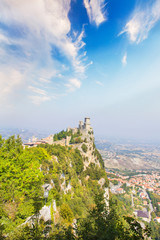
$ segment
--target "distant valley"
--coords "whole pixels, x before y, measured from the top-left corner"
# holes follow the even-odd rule
[[[130,143],[132,142],[124,143],[114,142],[114,143],[107,140],[96,140],[96,145],[100,152],[103,158],[104,162],[106,168],[110,169],[114,168],[115,169],[126,170],[124,169],[135,170],[160,170],[160,145],[156,144],[140,143]]]
[[[34,136],[39,139],[46,137],[50,134],[50,131],[44,131],[33,129],[29,129],[13,128],[1,128],[0,130],[0,134],[2,137],[7,139],[9,137],[13,135],[19,135],[21,138],[23,142],[24,143],[28,142],[30,138],[31,140],[33,136]]]

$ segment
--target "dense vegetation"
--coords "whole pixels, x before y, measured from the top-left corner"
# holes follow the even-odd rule
[[[43,195],[42,186],[44,179],[43,173],[39,169],[40,165],[46,160],[51,158],[44,149],[38,148],[40,149],[35,148],[27,149],[23,150],[21,139],[18,137],[16,140],[13,136],[6,140],[0,138],[0,181],[1,185],[0,192],[0,207],[1,217],[0,221],[3,226],[5,232],[11,231],[16,227],[14,226],[21,224],[29,216],[36,213],[43,204]]]
[[[79,150],[71,147],[65,147],[58,145],[41,145],[37,147],[23,149],[21,139],[17,137],[12,136],[6,140],[0,137],[0,181],[1,185],[0,192],[0,239],[13,240],[27,240],[32,239],[37,240],[46,239],[55,240],[72,239],[83,240],[131,239],[143,239],[146,230],[142,229],[140,225],[132,218],[124,214],[122,203],[116,197],[111,197],[110,202],[110,210],[107,209],[103,198],[105,187],[108,187],[108,180],[104,168],[100,165],[92,163],[85,169],[84,160]],[[40,209],[45,205],[44,192],[43,186],[45,183],[50,184],[51,188],[48,198],[46,200],[46,205],[51,206],[51,219],[50,223],[46,223],[43,219],[39,219],[38,214]],[[26,218],[33,215],[35,216],[35,222],[31,225],[23,224]],[[54,199],[56,202],[57,212],[54,212],[52,205]],[[94,146],[94,153],[101,161],[101,157]],[[102,187],[98,181],[103,178],[105,182]]]
[[[147,191],[148,194],[150,199],[151,199],[153,207],[155,210],[156,215],[160,217],[160,207],[158,203],[160,203],[160,196],[156,194],[149,191]]]
[[[99,161],[100,164],[103,169],[104,167],[104,163],[101,155],[97,149],[96,149],[94,145],[95,152],[94,150],[94,156],[96,156]]]
[[[154,209],[154,212],[152,212],[152,219],[156,218],[156,216],[160,217],[160,205],[159,207],[158,202],[160,202],[160,196],[156,194],[149,191],[147,191],[148,194],[150,199],[151,199],[152,204]],[[150,223],[150,227],[152,231],[150,232],[152,233],[151,236],[153,239],[160,240],[160,224],[156,222],[153,219]]]
[[[61,210],[61,214],[65,219],[65,223],[57,224],[50,233],[45,235],[44,229],[45,225],[42,220],[39,225],[36,225],[31,228],[24,226],[15,230],[10,236],[10,240],[20,240],[24,239],[26,240],[33,239],[40,240],[44,239],[55,240],[117,240],[141,240],[146,239],[150,235],[150,231],[147,226],[144,230],[141,226],[135,219],[129,216],[122,216],[121,205],[118,204],[117,200],[113,197],[110,203],[110,211],[108,211],[105,205],[103,198],[103,195],[100,191],[95,198],[95,206],[88,213],[87,217],[83,218],[79,218],[74,226],[69,224],[73,219],[73,215],[67,205],[62,205]]]
[[[71,136],[70,144],[76,144],[84,142],[83,141],[79,135],[79,137],[75,136],[78,134],[75,134]]]
[[[54,134],[53,140],[56,141],[64,139],[66,139],[67,136],[71,136],[71,143],[76,143],[72,141],[75,139],[79,139],[81,135],[79,129],[76,134],[75,132],[73,135],[72,130],[66,131],[62,130],[61,132]]]
[[[54,134],[53,140],[56,141],[60,140],[64,138],[66,139],[67,136],[71,136],[72,135],[72,131],[70,130],[71,131],[66,131],[62,130],[61,132]]]
[[[151,230],[151,238],[155,240],[160,240],[160,224],[156,222],[153,220],[149,223],[149,226]],[[154,218],[155,216],[153,212],[154,217],[153,215],[152,217]]]
[[[83,152],[85,152],[86,153],[88,149],[86,145],[87,144],[83,144],[81,148],[82,148]]]

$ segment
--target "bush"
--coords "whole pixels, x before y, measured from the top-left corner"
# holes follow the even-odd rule
[[[86,145],[87,144],[83,144],[81,148],[82,148],[83,152],[85,152],[86,153],[88,149]]]
[[[65,140],[67,136],[71,136],[72,135],[72,131],[70,130],[71,131],[66,131],[62,130],[62,131],[56,134],[54,134],[53,141],[57,141],[62,139],[65,138]]]
[[[60,212],[61,217],[67,222],[70,223],[74,220],[73,219],[74,216],[72,211],[68,204],[64,204],[66,203],[62,204]]]
[[[94,147],[95,148],[94,155],[95,156],[96,156],[101,165],[102,168],[104,168],[104,163],[101,155],[98,150]]]
[[[75,149],[75,151],[73,155],[73,162],[72,160],[73,167],[75,170],[77,174],[79,174],[83,171],[84,167],[83,160],[79,150],[77,149]]]
[[[72,136],[70,142],[70,144],[82,143],[84,141],[80,138],[82,137],[78,137],[74,138],[74,136]]]

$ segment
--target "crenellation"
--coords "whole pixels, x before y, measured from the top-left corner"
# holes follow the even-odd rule
[[[78,132],[78,131],[83,135],[93,134],[93,128],[91,126],[90,122],[90,118],[88,117],[86,117],[84,121],[83,123],[83,121],[79,121],[79,125],[78,128],[67,128],[66,130],[67,132],[72,131],[72,134],[74,134]]]
[[[72,134],[76,134],[77,133],[79,128],[70,128],[70,127],[66,129],[67,132],[72,131]]]
[[[79,121],[79,130],[82,130],[83,128],[83,121]]]
[[[89,132],[93,132],[93,128],[91,126],[90,122],[90,118],[86,117],[84,123],[82,122],[84,121],[80,121],[79,124],[79,129],[80,133],[84,135],[88,135]]]

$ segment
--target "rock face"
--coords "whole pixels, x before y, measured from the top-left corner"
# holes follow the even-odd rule
[[[88,167],[90,163],[94,163],[99,166],[100,166],[100,164],[95,153],[94,135],[93,129],[91,126],[90,122],[90,118],[85,118],[84,124],[81,120],[79,123],[79,128],[70,129],[70,128],[67,130],[73,130],[73,132],[77,132],[79,131],[81,136],[79,137],[81,138],[83,142],[81,143],[75,144],[71,144],[71,145],[74,149],[78,148],[76,149],[80,150],[81,154],[84,158],[84,163],[85,171],[86,167]]]
[[[57,201],[53,200],[52,204],[49,206],[44,205],[41,210],[40,210],[38,215],[33,215],[27,218],[25,222],[21,225],[29,224],[30,225],[34,224],[37,220],[38,218],[38,222],[41,218],[42,219],[46,222],[53,220],[51,218],[51,207],[52,207],[54,212],[56,212],[57,211],[56,202]]]
[[[64,146],[69,146],[80,151],[82,156],[84,159],[84,170],[88,167],[90,163],[93,163],[99,166],[100,166],[95,150],[94,137],[94,133],[90,123],[90,118],[86,117],[84,120],[84,123],[83,121],[79,121],[79,126],[75,128],[67,128],[66,133],[72,132],[72,136],[65,136],[67,137],[57,141],[52,142],[54,143],[52,144],[59,145],[57,144]],[[71,143],[71,138],[73,140],[74,138],[75,142],[73,143]],[[79,141],[76,141],[77,137]]]
[[[104,198],[105,202],[107,208],[109,209],[109,188],[105,188]]]
[[[45,206],[47,205],[43,206],[44,207],[40,210],[39,215],[40,213],[39,218],[39,219],[44,218],[42,219],[46,222],[51,220],[51,206]]]
[[[73,148],[78,148],[76,149],[80,150],[81,154],[84,158],[85,159],[84,161],[84,165],[85,169],[84,169],[85,171],[86,167],[88,167],[90,163],[94,163],[99,166],[100,166],[100,164],[98,160],[96,155],[95,154],[94,140],[92,139],[86,139],[88,140],[84,143],[79,144],[75,144],[74,143]],[[87,148],[86,152],[82,149],[85,149],[84,145],[85,147],[86,145],[86,150]]]

